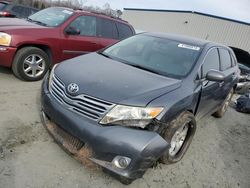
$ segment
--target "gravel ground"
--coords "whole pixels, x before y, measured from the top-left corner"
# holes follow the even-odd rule
[[[124,186],[113,178],[100,171],[96,171],[86,168],[66,153],[56,144],[55,144],[42,125],[40,119],[39,113],[40,107],[39,100],[41,82],[37,82],[29,83],[20,81],[14,77],[8,69],[0,68],[0,187],[5,188],[52,187],[50,188],[62,187],[69,188],[80,187],[84,188],[91,187],[113,188],[126,187],[128,188],[167,187],[187,188],[192,187],[206,187],[235,188],[239,187],[246,188],[250,188],[250,115],[238,113],[231,107],[222,119],[217,119],[212,117],[198,122],[198,127],[196,134],[189,150],[183,160],[176,164],[167,166],[160,164],[156,167],[148,170],[143,178],[137,180],[128,186]]]

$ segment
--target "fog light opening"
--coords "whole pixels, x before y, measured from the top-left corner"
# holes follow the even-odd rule
[[[122,169],[124,169],[128,167],[131,161],[131,159],[127,157],[121,156],[116,156],[113,160],[112,162],[115,167]]]

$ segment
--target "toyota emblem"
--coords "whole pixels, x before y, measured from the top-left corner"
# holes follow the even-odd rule
[[[71,94],[74,94],[78,92],[79,90],[79,86],[77,84],[73,83],[71,83],[70,85],[69,83],[67,90],[68,88],[68,92]]]

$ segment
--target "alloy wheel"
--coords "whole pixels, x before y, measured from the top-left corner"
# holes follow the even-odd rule
[[[35,54],[31,54],[33,55],[30,55],[24,60],[23,65],[23,72],[24,72],[26,76],[33,78],[37,77],[43,74],[45,70],[46,64],[44,58],[39,55]]]
[[[188,131],[189,127],[189,126],[190,125],[186,124],[184,126],[177,130],[171,140],[170,146],[171,144],[171,146],[169,150],[169,155],[173,157],[174,156],[179,152],[184,143],[187,136]]]

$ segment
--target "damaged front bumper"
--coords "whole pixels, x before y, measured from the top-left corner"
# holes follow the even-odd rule
[[[69,110],[58,103],[49,92],[47,88],[47,82],[45,78],[42,87],[42,92],[41,96],[42,102],[42,120],[47,129],[53,136],[57,142],[84,164],[88,166],[90,161],[103,167],[116,176],[124,177],[131,180],[142,177],[145,171],[155,163],[163,154],[170,145],[160,136],[155,132],[140,130],[119,126],[102,126],[94,121],[79,115]],[[123,159],[127,159],[128,165],[123,168],[116,165],[116,161],[117,157],[123,157]]]

